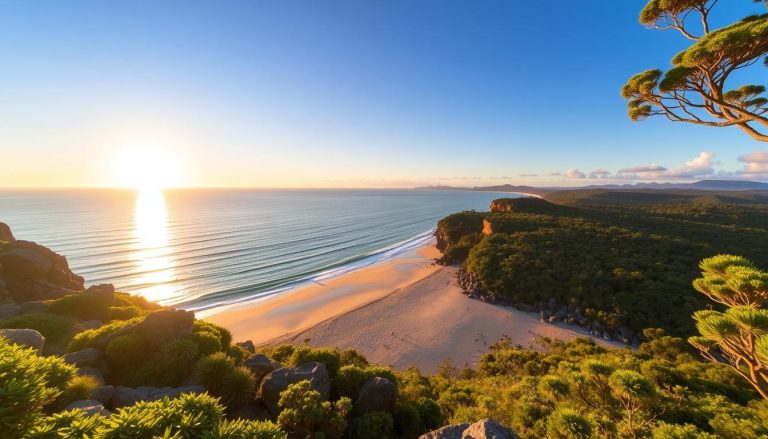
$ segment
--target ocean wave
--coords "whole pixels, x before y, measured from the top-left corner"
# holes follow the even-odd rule
[[[435,229],[430,229],[406,240],[357,256],[344,259],[323,268],[300,279],[266,290],[244,295],[232,292],[226,295],[234,296],[230,299],[218,300],[214,302],[206,301],[205,296],[199,297],[188,303],[174,304],[179,308],[196,312],[201,318],[236,305],[263,300],[278,294],[303,286],[337,277],[391,259],[408,251],[424,246],[433,239]],[[242,287],[236,289],[242,291]]]

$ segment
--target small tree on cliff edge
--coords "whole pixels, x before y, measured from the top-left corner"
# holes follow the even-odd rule
[[[768,399],[768,310],[763,309],[768,302],[768,273],[759,270],[749,261],[741,257],[729,255],[721,255],[705,259],[701,263],[702,277],[693,281],[694,288],[714,301],[726,306],[724,313],[711,310],[698,311],[693,316],[700,336],[690,337],[689,342],[702,352],[704,357],[715,362],[726,363],[753,386],[763,398]]]
[[[640,22],[650,28],[665,30],[675,30],[693,42],[690,47],[674,56],[672,60],[673,67],[665,73],[658,69],[647,70],[632,77],[623,87],[622,96],[628,100],[628,115],[634,121],[640,121],[652,116],[663,116],[674,122],[685,122],[704,126],[723,127],[737,127],[758,141],[768,142],[768,100],[764,95],[766,88],[762,85],[739,84],[738,88],[733,88],[727,83],[732,73],[757,64],[768,52],[768,14],[750,16],[730,25],[717,29],[710,29],[710,13],[719,0],[650,0],[640,14]],[[766,0],[753,0],[754,3],[768,3]]]

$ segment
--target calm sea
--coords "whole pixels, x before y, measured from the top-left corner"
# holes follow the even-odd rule
[[[0,191],[0,221],[8,223],[17,238],[35,241],[65,255],[74,271],[86,278],[86,284],[113,283],[121,290],[140,293],[153,300],[190,309],[202,309],[275,294],[303,283],[338,275],[394,256],[430,241],[437,220],[449,213],[465,210],[486,210],[491,199],[516,195],[484,192],[411,190],[184,190],[136,192],[124,190],[69,190],[65,191]]]

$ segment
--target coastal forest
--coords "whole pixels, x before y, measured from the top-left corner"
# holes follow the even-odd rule
[[[721,253],[741,255],[764,267],[768,265],[768,196],[765,192],[728,192],[653,190],[574,190],[551,193],[544,198],[497,199],[488,212],[463,212],[448,216],[438,223],[438,244],[444,253],[443,263],[462,263],[470,280],[468,286],[489,300],[513,304],[525,309],[546,310],[551,301],[554,313],[562,307],[579,310],[579,319],[600,329],[600,336],[607,330],[614,334],[631,332],[636,334],[646,328],[662,328],[672,334],[681,336],[690,335],[694,328],[691,313],[707,306],[707,300],[690,286],[699,273],[698,264],[702,259]]]

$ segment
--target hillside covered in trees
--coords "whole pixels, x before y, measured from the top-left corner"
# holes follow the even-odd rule
[[[698,274],[698,261],[720,253],[731,253],[745,256],[760,266],[768,266],[768,192],[715,192],[672,190],[571,190],[548,194],[546,200],[530,198],[497,200],[489,212],[464,212],[451,215],[438,222],[437,237],[446,263],[462,263],[478,288],[489,298],[520,305],[534,305],[542,308],[550,301],[579,310],[585,319],[614,329],[627,328],[636,333],[647,327],[659,327],[679,335],[689,335],[693,330],[692,312],[706,307],[707,301],[693,290],[690,283]]]

